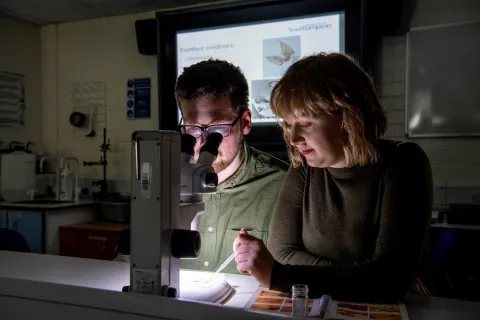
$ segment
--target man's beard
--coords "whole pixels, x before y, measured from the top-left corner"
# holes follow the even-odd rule
[[[243,153],[244,152],[244,148],[243,143],[244,139],[243,135],[240,135],[238,139],[238,147],[235,151],[230,153],[226,155],[222,154],[219,150],[219,152],[215,161],[212,166],[214,170],[217,174],[224,170],[229,166],[230,166],[235,159],[239,153]]]

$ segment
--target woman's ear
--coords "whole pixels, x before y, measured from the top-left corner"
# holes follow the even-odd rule
[[[242,115],[241,122],[242,128],[241,126],[242,134],[245,135],[246,135],[250,133],[252,126],[252,114],[250,109],[248,109],[244,111]]]

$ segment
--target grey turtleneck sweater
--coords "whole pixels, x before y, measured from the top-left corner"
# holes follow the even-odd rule
[[[410,142],[379,140],[377,144],[380,160],[377,164],[343,169],[302,167],[290,168],[285,179],[277,204],[271,227],[271,233],[268,239],[268,248],[275,259],[271,280],[271,289],[290,292],[292,284],[308,284],[312,297],[330,293],[334,299],[354,301],[397,301],[404,297],[416,273],[427,236],[431,218],[433,195],[432,174],[429,159],[419,146]]]

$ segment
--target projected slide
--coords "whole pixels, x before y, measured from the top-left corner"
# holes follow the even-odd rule
[[[319,52],[344,52],[344,13],[337,13],[327,15],[305,17],[273,22],[197,30],[182,32],[177,34],[177,74],[180,75],[185,67],[210,58],[226,60],[240,67],[244,73],[249,83],[250,95],[250,106],[255,123],[275,123],[276,119],[270,108],[270,94],[273,87],[291,65],[301,58]]]

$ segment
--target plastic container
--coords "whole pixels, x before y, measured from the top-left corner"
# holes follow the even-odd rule
[[[29,200],[28,191],[31,190],[36,190],[36,156],[33,154],[25,152],[25,150],[16,150],[10,153],[1,155],[1,191],[0,193],[5,201],[10,202]]]
[[[292,312],[291,316],[300,317],[304,317],[308,316],[308,286],[303,284],[296,284],[292,286]]]
[[[60,200],[65,201],[73,201],[74,197],[74,178],[73,174],[69,169],[68,163],[67,165],[66,163],[60,175]]]

